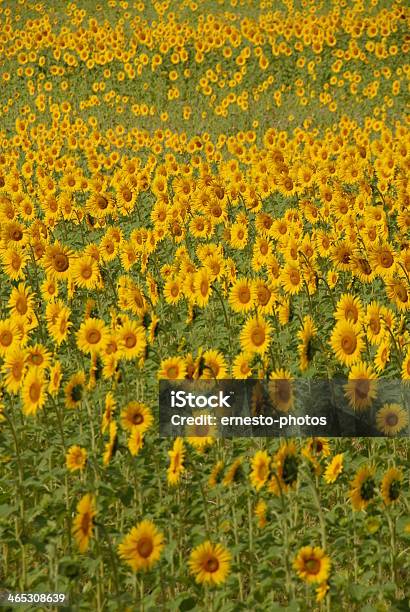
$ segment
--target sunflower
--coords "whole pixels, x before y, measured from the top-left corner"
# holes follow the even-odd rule
[[[252,368],[251,364],[253,357],[251,354],[244,353],[240,352],[236,357],[232,366],[232,377],[237,380],[240,379],[246,379],[252,377]]]
[[[44,370],[50,367],[51,353],[41,344],[38,343],[33,346],[27,347],[26,351],[27,353],[26,362],[29,367],[36,367],[40,370]]]
[[[366,331],[368,339],[371,344],[378,344],[385,334],[385,330],[382,324],[381,314],[381,309],[376,301],[372,301],[367,307],[364,322],[366,326]]]
[[[401,369],[401,375],[403,380],[409,381],[410,379],[410,349],[408,349],[403,361]]]
[[[18,393],[25,375],[27,366],[26,363],[26,351],[18,346],[16,346],[8,351],[4,359],[4,363],[1,370],[3,376],[2,380],[7,391],[14,394]]]
[[[11,319],[0,320],[0,356],[5,356],[8,351],[14,348],[21,342],[22,336],[16,323],[16,322]]]
[[[61,363],[57,360],[50,369],[49,376],[49,382],[47,390],[49,394],[53,396],[57,395],[58,391],[59,391],[62,377],[62,372]]]
[[[234,483],[239,482],[243,477],[243,461],[241,457],[240,457],[235,460],[227,470],[224,477],[222,482],[224,486],[230,486]]]
[[[190,572],[194,575],[197,583],[203,584],[207,584],[211,586],[217,586],[224,582],[229,574],[230,568],[231,555],[227,549],[220,544],[213,544],[208,540],[195,548],[192,552],[189,561]]]
[[[355,324],[360,323],[363,315],[363,309],[361,301],[357,296],[353,296],[347,293],[342,295],[337,304],[336,310],[334,314],[336,321],[344,321],[342,320],[350,321]]]
[[[226,363],[224,357],[222,353],[216,350],[206,350],[202,355],[203,364],[202,365],[202,370],[203,372],[202,377],[205,379],[224,379],[227,374],[227,370]]]
[[[215,463],[215,464],[212,469],[208,479],[208,484],[210,488],[214,488],[215,487],[222,482],[223,477],[224,461],[220,460]]]
[[[266,526],[267,522],[267,510],[268,508],[266,502],[263,500],[259,500],[256,505],[254,512],[254,513],[258,520],[258,527],[262,529],[262,528]]]
[[[269,398],[277,410],[281,412],[289,412],[293,406],[294,400],[294,391],[292,382],[293,378],[290,372],[282,369],[271,371],[268,387]]]
[[[109,332],[104,322],[100,319],[90,317],[82,323],[76,335],[78,348],[83,352],[91,355],[103,351],[108,342]]]
[[[136,456],[140,451],[143,447],[143,435],[138,427],[134,426],[131,430],[130,434],[128,438],[127,445],[131,455]]]
[[[322,583],[326,581],[329,575],[331,562],[329,558],[321,547],[306,546],[300,549],[293,562],[293,566],[300,578],[307,583]]]
[[[117,330],[118,348],[118,354],[122,359],[131,360],[140,357],[145,353],[146,345],[146,339],[144,327],[131,319],[127,319],[121,327]]]
[[[251,468],[250,479],[251,483],[256,489],[258,491],[262,488],[267,481],[270,473],[270,467],[271,459],[266,451],[257,451],[253,457],[251,463]]]
[[[348,398],[350,406],[356,410],[363,410],[370,407],[377,395],[377,377],[372,368],[364,362],[359,362],[352,366],[349,373],[348,382],[344,387],[345,396]]]
[[[297,449],[294,442],[288,442],[281,445],[274,458],[273,463],[274,472],[269,485],[269,490],[277,495],[279,495],[281,491],[286,493],[295,488],[297,483],[299,459],[297,455]]]
[[[80,405],[84,395],[86,378],[84,371],[80,370],[72,376],[66,385],[64,389],[65,397],[65,403],[68,408],[76,408]]]
[[[230,290],[229,299],[229,304],[234,311],[239,313],[243,312],[247,312],[253,308],[255,301],[254,290],[251,282],[246,277],[235,281]]]
[[[378,347],[376,354],[374,358],[374,364],[375,368],[379,373],[384,370],[386,366],[390,359],[390,351],[391,353],[390,344],[390,338],[386,337],[386,339],[382,341]]]
[[[410,309],[410,295],[408,290],[403,280],[393,279],[386,284],[386,293],[388,298],[397,306],[398,310],[403,312]]]
[[[102,433],[105,433],[113,417],[113,414],[116,408],[116,401],[113,394],[110,390],[105,397],[105,406],[103,415],[102,419],[101,428]]]
[[[168,451],[168,455],[170,459],[170,463],[167,472],[167,480],[169,485],[173,486],[179,483],[182,474],[185,470],[184,464],[183,466],[186,450],[185,452],[184,442],[182,438],[179,437],[175,439],[172,450]]]
[[[392,246],[386,242],[380,242],[380,243],[372,246],[369,255],[370,264],[374,272],[386,280],[391,279],[397,269],[397,257]]]
[[[111,459],[116,452],[118,447],[117,425],[115,421],[111,420],[109,427],[109,439],[104,448],[103,459],[103,465],[106,466],[108,465]]]
[[[386,435],[391,436],[397,435],[409,425],[409,410],[404,408],[398,404],[393,403],[391,404],[384,404],[382,408],[376,413],[376,426],[379,431]]]
[[[364,347],[364,344],[361,330],[358,326],[350,321],[341,320],[337,322],[332,332],[330,341],[330,345],[338,361],[345,365],[349,366],[360,360],[360,355]]]
[[[263,354],[269,349],[270,339],[272,329],[270,324],[262,316],[257,316],[248,319],[241,331],[240,340],[241,347],[244,352]]]
[[[9,247],[2,252],[0,252],[0,256],[3,266],[3,270],[10,280],[14,281],[23,279],[25,275],[25,268],[28,260],[28,256],[20,246],[15,245]]]
[[[381,484],[381,491],[382,497],[386,505],[390,505],[396,501],[399,497],[402,485],[403,477],[403,473],[397,468],[393,467],[388,470],[383,477]]]
[[[130,401],[121,413],[121,423],[124,428],[130,431],[135,427],[143,434],[153,424],[153,416],[151,410],[146,405],[141,402],[135,401]]]
[[[230,244],[234,249],[243,250],[246,246],[248,242],[248,228],[241,223],[233,223],[230,228]]]
[[[96,515],[95,500],[94,496],[90,494],[85,494],[77,505],[77,515],[73,521],[72,532],[80,552],[83,553],[87,551],[89,546],[89,542],[93,532],[94,522],[94,518]]]
[[[324,474],[324,479],[327,484],[334,483],[343,470],[343,465],[344,453],[336,454],[327,465]]]
[[[352,503],[354,510],[358,511],[366,508],[370,502],[374,499],[376,491],[376,484],[374,476],[375,474],[375,468],[366,466],[359,469],[351,483],[351,487],[349,493],[349,497]]]
[[[14,287],[11,292],[9,300],[8,305],[11,311],[11,315],[14,316],[27,318],[34,315],[34,297],[27,288],[24,283],[19,283],[18,287]]]
[[[44,406],[46,399],[46,383],[43,370],[36,368],[31,368],[25,378],[21,390],[21,395],[23,406],[23,412],[27,415],[35,415],[39,409],[40,409]]]
[[[70,267],[73,255],[71,250],[57,241],[52,245],[48,245],[42,258],[42,264],[47,274],[52,278],[60,280],[68,278],[70,273]]]
[[[160,368],[158,372],[158,379],[166,379],[173,380],[184,379],[186,374],[186,364],[184,359],[180,357],[171,357],[165,359],[161,361]]]
[[[101,280],[99,271],[98,264],[93,257],[83,255],[77,258],[76,258],[72,266],[72,277],[75,283],[78,287],[88,289],[88,290],[96,288],[100,284]]]
[[[197,305],[203,308],[206,306],[209,300],[212,291],[211,284],[211,279],[208,269],[203,267],[194,274],[194,288]]]
[[[290,295],[294,295],[300,292],[302,288],[303,284],[303,276],[301,271],[296,264],[292,263],[287,263],[283,269],[281,275],[281,283],[285,292]]]
[[[164,537],[151,520],[144,520],[131,529],[130,533],[126,535],[122,541],[118,546],[118,553],[121,559],[127,563],[135,572],[148,570],[157,563],[160,558],[162,550],[164,546]]]
[[[87,453],[86,449],[76,445],[69,448],[66,454],[66,465],[68,470],[72,472],[78,470],[83,470],[86,464],[87,458]]]
[[[307,314],[303,321],[303,328],[299,331],[297,335],[300,341],[298,348],[300,364],[300,370],[303,372],[307,370],[315,354],[316,350],[314,343],[314,339],[317,333],[317,328],[311,316]]]

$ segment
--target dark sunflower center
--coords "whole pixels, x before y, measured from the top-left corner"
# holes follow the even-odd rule
[[[363,500],[365,501],[369,501],[374,497],[375,487],[375,482],[373,478],[367,478],[363,483],[360,490],[360,494]]]
[[[265,340],[265,334],[263,329],[259,327],[255,329],[254,329],[251,334],[251,339],[253,344],[258,347],[262,345],[264,345],[263,344]]]
[[[400,494],[401,489],[401,485],[400,481],[395,479],[391,483],[389,489],[389,497],[391,501],[393,501],[397,500]]]
[[[149,557],[152,553],[154,548],[153,543],[151,538],[147,537],[142,537],[139,541],[137,545],[137,550],[140,556],[144,558],[145,559]]]
[[[353,335],[345,335],[342,339],[341,344],[343,351],[348,355],[349,355],[353,354],[356,348],[357,342],[356,337]]]
[[[359,380],[361,381],[357,381],[356,388],[356,395],[357,395],[359,399],[363,399],[367,398],[370,388],[370,382],[367,380]]]
[[[204,565],[205,566],[205,570],[210,573],[213,573],[217,571],[219,567],[219,563],[218,559],[214,557],[209,557],[206,561]]]
[[[397,415],[393,413],[391,413],[386,417],[386,421],[387,425],[393,427],[397,425],[398,421],[399,420]]]
[[[306,571],[310,574],[315,575],[319,573],[321,565],[319,560],[315,558],[310,558],[306,560],[305,565]]]
[[[91,344],[97,344],[101,339],[101,333],[96,329],[92,329],[94,330],[90,330],[87,335],[87,341]]]
[[[67,256],[63,253],[58,254],[54,255],[53,259],[53,263],[54,267],[57,272],[65,272],[69,267],[69,260]]]
[[[282,474],[282,478],[286,485],[292,485],[297,479],[298,462],[296,457],[293,455],[289,455],[284,459]]]
[[[393,257],[389,251],[383,251],[380,256],[380,262],[382,267],[386,268],[390,268],[394,262],[394,258]]]
[[[76,402],[79,402],[82,398],[83,392],[83,388],[81,384],[78,384],[74,386],[71,391],[71,399]]]
[[[30,387],[29,392],[29,396],[31,401],[36,402],[39,400],[41,392],[41,387],[39,383],[37,382],[33,382]]]
[[[143,423],[144,419],[143,415],[139,413],[138,413],[134,415],[133,414],[132,420],[133,424],[137,425]]]
[[[241,287],[239,291],[238,292],[238,297],[239,301],[243,304],[247,304],[249,302],[250,298],[251,297],[249,288],[246,285],[245,287]]]
[[[12,333],[8,330],[4,330],[4,331],[0,333],[0,341],[1,345],[6,346],[10,346],[10,345],[12,342],[13,338]]]

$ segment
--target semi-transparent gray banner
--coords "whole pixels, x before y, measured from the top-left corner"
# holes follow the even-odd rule
[[[410,436],[410,385],[403,380],[387,379],[370,380],[366,379],[352,380],[340,378],[328,380],[324,379],[300,379],[255,380],[160,380],[159,388],[160,435],[164,437],[186,436],[239,437],[310,437],[314,436],[329,437],[387,437]]]

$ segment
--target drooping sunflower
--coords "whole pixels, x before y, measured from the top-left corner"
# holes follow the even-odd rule
[[[330,345],[338,361],[345,365],[350,366],[360,359],[360,355],[364,347],[362,333],[359,326],[349,321],[341,321],[337,322],[331,334]]]
[[[349,493],[349,497],[352,503],[354,510],[359,511],[365,509],[374,498],[375,498],[376,492],[375,469],[371,466],[364,466],[358,470],[351,484],[351,487]]]
[[[206,351],[202,355],[203,362],[202,371],[202,377],[205,379],[222,379],[226,377],[227,373],[227,369],[225,359],[222,353],[216,350],[211,349]]]
[[[165,544],[163,533],[159,531],[152,521],[148,520],[144,520],[131,529],[130,533],[126,535],[122,541],[118,546],[118,553],[121,559],[127,563],[135,572],[148,570],[158,562]]]
[[[275,408],[281,412],[286,412],[290,411],[294,403],[293,377],[289,371],[282,369],[277,370],[273,370],[270,375],[270,380],[268,386],[269,397]]]
[[[386,505],[390,505],[395,502],[399,498],[402,485],[403,477],[403,472],[395,467],[388,470],[383,477],[381,484],[381,492],[383,500]]]
[[[241,456],[235,460],[227,470],[224,477],[222,482],[224,486],[230,486],[234,483],[238,482],[242,479],[244,475],[243,470],[243,461]]]
[[[65,404],[67,408],[76,408],[80,405],[82,400],[84,396],[85,388],[86,377],[84,371],[80,370],[73,375],[69,380],[64,389],[65,397]]]
[[[269,490],[277,495],[280,495],[280,491],[286,493],[295,488],[297,483],[298,475],[299,457],[298,459],[296,444],[293,442],[286,442],[280,446],[273,460],[273,474],[269,484]]]
[[[143,447],[143,443],[144,437],[139,428],[135,426],[131,429],[127,442],[127,445],[131,455],[136,456],[140,451]]]
[[[109,336],[109,332],[103,320],[91,317],[83,321],[76,335],[78,348],[83,352],[90,355],[103,351],[108,342]]]
[[[392,436],[396,435],[409,426],[409,410],[404,408],[398,404],[392,403],[390,404],[384,404],[382,408],[376,413],[376,428],[385,435]]]
[[[307,583],[324,583],[328,578],[330,571],[331,562],[329,557],[321,547],[306,546],[300,549],[293,562],[293,566],[300,578]]]
[[[94,525],[94,518],[96,515],[95,497],[90,494],[85,494],[77,505],[77,515],[73,521],[72,532],[78,547],[81,554],[88,551],[90,539],[92,536]]]
[[[105,406],[103,415],[102,419],[101,428],[102,433],[105,433],[113,417],[113,414],[116,408],[117,403],[113,394],[110,390],[105,397]]]
[[[46,399],[46,388],[47,384],[45,378],[43,370],[36,368],[31,368],[25,378],[21,390],[21,395],[23,406],[23,412],[27,415],[35,415],[39,409],[40,409],[44,406]]]
[[[103,465],[106,467],[109,463],[116,452],[118,448],[118,430],[116,422],[112,420],[109,426],[109,439],[104,448],[103,459]]]
[[[298,348],[300,363],[300,370],[303,372],[307,370],[314,357],[316,350],[314,343],[314,339],[317,333],[317,328],[311,316],[307,314],[303,321],[303,327],[297,334],[300,341]]]
[[[267,512],[268,508],[266,502],[263,500],[259,500],[256,505],[254,512],[254,513],[258,520],[258,527],[262,529],[262,528],[266,526],[267,522]]]
[[[272,327],[262,316],[256,316],[248,319],[241,331],[240,340],[241,347],[244,352],[263,354],[268,350],[270,344]]]
[[[76,445],[69,448],[66,454],[66,465],[68,470],[72,472],[78,470],[83,470],[86,464],[87,458],[87,453],[86,449]]]
[[[203,584],[207,584],[211,586],[217,586],[225,582],[230,570],[231,553],[220,544],[213,544],[208,540],[195,548],[192,552],[189,561],[190,572],[194,575],[197,583]]]
[[[130,431],[136,426],[140,432],[143,433],[153,424],[153,416],[151,410],[144,403],[137,401],[130,401],[121,413],[121,423],[124,428]]]
[[[336,454],[327,465],[323,476],[326,483],[329,484],[334,483],[343,470],[343,465],[344,453]]]
[[[214,488],[215,487],[222,482],[223,477],[224,461],[220,460],[215,463],[215,464],[212,469],[208,479],[208,484],[210,488]]]
[[[258,491],[262,488],[267,481],[270,473],[271,460],[267,452],[268,451],[257,451],[253,457],[251,463],[251,468],[250,479],[251,483],[256,489]]]
[[[403,380],[408,381],[410,380],[410,348],[405,355],[402,365],[401,371],[401,375]]]
[[[186,451],[184,446],[184,442],[182,438],[179,437],[175,439],[172,449],[168,453],[170,459],[170,463],[167,472],[167,480],[169,485],[173,486],[179,483],[182,474],[185,470],[184,463],[184,459]]]
[[[364,362],[359,362],[352,366],[349,373],[348,382],[344,387],[344,392],[349,401],[350,406],[359,411],[363,410],[369,407],[377,396],[377,376],[371,367]]]
[[[203,308],[207,305],[209,299],[212,292],[211,283],[211,277],[206,267],[201,267],[194,275],[194,288],[197,305]]]

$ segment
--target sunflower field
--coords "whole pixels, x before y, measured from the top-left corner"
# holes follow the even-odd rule
[[[410,378],[410,136],[406,104],[409,94],[409,10],[404,1],[370,0],[0,0],[0,589],[6,608],[60,610],[49,598],[31,604],[25,593],[65,593],[63,610],[82,611],[370,611],[410,610],[409,400]],[[397,381],[404,399],[376,405],[377,438],[215,438],[211,436],[159,437],[159,380],[262,379],[282,390],[296,379],[330,378],[346,376],[346,398],[358,418],[374,407],[384,380]],[[288,394],[280,392],[282,413],[292,410]],[[261,410],[255,395],[251,410]]]

